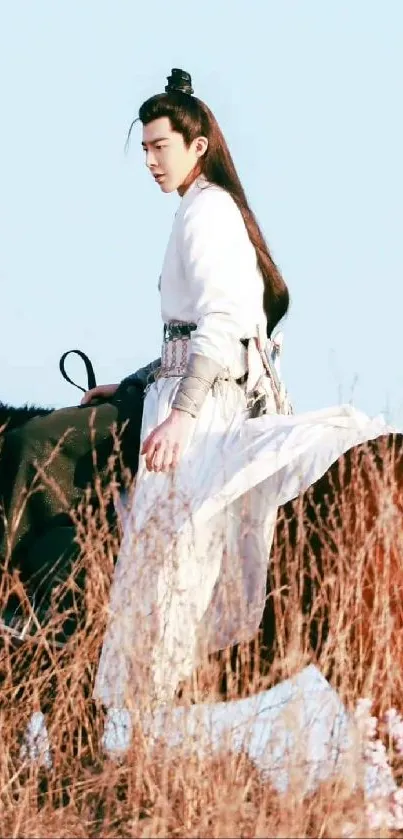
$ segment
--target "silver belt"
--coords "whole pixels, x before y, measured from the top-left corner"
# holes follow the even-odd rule
[[[178,321],[171,321],[164,324],[163,331],[163,340],[161,352],[161,368],[158,375],[162,377],[182,377],[186,372],[191,351],[191,333],[197,328],[197,324]]]

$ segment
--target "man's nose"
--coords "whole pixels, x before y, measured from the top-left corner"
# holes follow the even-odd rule
[[[156,166],[157,164],[154,150],[152,149],[148,149],[146,153],[146,165],[149,169]]]

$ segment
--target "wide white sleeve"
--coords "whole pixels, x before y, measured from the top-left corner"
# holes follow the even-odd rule
[[[186,282],[194,310],[197,329],[191,334],[192,353],[205,356],[224,366],[232,356],[234,345],[247,335],[251,328],[248,303],[248,282],[256,271],[256,257],[240,212],[230,195],[222,190],[205,188],[185,211],[183,222],[183,238],[181,245]]]

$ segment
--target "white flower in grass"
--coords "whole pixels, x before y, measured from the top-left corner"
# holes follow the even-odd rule
[[[360,699],[357,704],[354,714],[354,718],[361,740],[362,755],[364,763],[366,804],[365,810],[369,825],[372,830],[387,828],[391,830],[403,829],[403,791],[397,788],[389,762],[385,746],[380,739],[375,739],[378,729],[378,719],[370,714],[372,703],[371,699]],[[390,736],[403,745],[403,720],[395,709],[391,709],[384,718]]]
[[[403,717],[399,714],[395,708],[391,708],[384,714],[384,719],[389,735],[393,740],[396,751],[399,755],[403,755]]]
[[[39,711],[33,713],[27,725],[20,750],[20,759],[32,766],[42,766],[48,769],[52,769],[52,758],[49,737],[43,713]]]
[[[370,740],[377,734],[378,721],[375,716],[371,716],[370,712],[372,705],[372,700],[369,698],[360,698],[357,702],[353,716],[358,730],[363,740]]]

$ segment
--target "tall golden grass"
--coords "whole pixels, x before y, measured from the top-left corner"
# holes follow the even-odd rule
[[[90,491],[73,514],[80,553],[70,577],[54,591],[46,625],[33,627],[24,644],[18,647],[3,633],[0,655],[1,692],[0,805],[0,835],[6,837],[292,837],[387,836],[394,832],[384,824],[371,829],[363,794],[347,775],[336,776],[303,799],[297,777],[283,796],[274,791],[245,754],[223,753],[203,757],[188,756],[157,743],[151,752],[137,730],[130,750],[121,762],[111,761],[102,752],[103,711],[92,701],[92,688],[105,629],[108,595],[121,534],[110,527],[107,510],[117,491],[114,471],[117,447],[106,488],[98,477],[95,483],[96,505]],[[402,697],[401,601],[402,587],[402,517],[396,499],[400,492],[390,450],[385,446],[382,471],[368,454],[364,470],[359,464],[341,478],[330,508],[318,506],[316,522],[306,521],[306,507],[299,499],[294,505],[294,533],[287,522],[278,526],[271,558],[268,608],[276,623],[273,638],[266,628],[255,642],[207,659],[178,694],[178,703],[216,701],[225,686],[226,698],[246,696],[268,688],[313,660],[334,686],[348,709],[353,710],[361,696],[373,697],[382,735],[382,714]],[[21,738],[32,712],[40,709],[46,714],[53,759],[52,769],[29,765],[20,758]],[[73,601],[84,615],[76,632],[61,647],[55,644],[62,617],[56,606],[69,587],[74,594]],[[6,570],[2,582],[2,602],[12,590],[25,599],[18,577]],[[385,734],[387,754],[399,785],[402,770],[401,758]],[[77,584],[83,565],[86,573],[82,591]],[[42,472],[37,479],[43,486],[52,478]],[[11,550],[14,523],[8,521]]]

